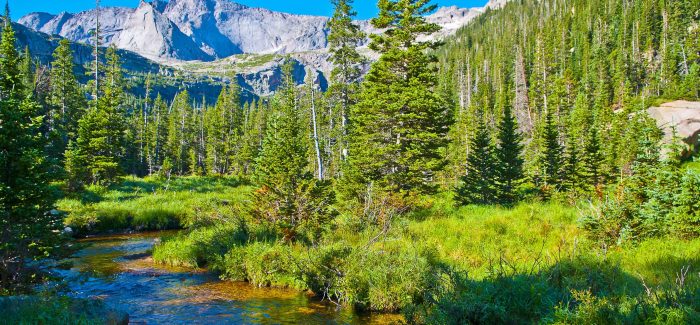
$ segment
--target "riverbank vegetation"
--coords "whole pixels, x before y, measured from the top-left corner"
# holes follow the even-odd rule
[[[449,196],[427,203],[432,207],[392,221],[386,228],[374,227],[362,229],[343,216],[338,217],[327,234],[313,245],[285,244],[261,223],[236,219],[218,226],[194,230],[167,239],[153,251],[156,262],[174,265],[206,267],[228,280],[249,282],[259,286],[282,286],[311,291],[326,299],[365,310],[404,311],[408,320],[429,323],[498,322],[560,321],[565,322],[653,321],[686,323],[698,318],[694,299],[698,299],[699,277],[689,270],[700,268],[700,241],[679,239],[668,236],[608,248],[591,239],[581,226],[580,213],[587,203],[577,207],[555,203],[523,203],[513,208],[471,206],[455,209]]]
[[[5,25],[0,46],[0,122],[20,128],[2,128],[0,163],[9,171],[2,174],[2,236],[0,273],[3,295],[28,291],[39,278],[29,262],[41,262],[62,248],[60,214],[77,234],[115,230],[183,229],[154,248],[153,261],[171,265],[207,268],[227,280],[308,290],[319,298],[349,308],[403,313],[410,323],[700,323],[700,204],[700,175],[697,170],[697,143],[669,142],[645,111],[651,103],[672,99],[700,100],[699,2],[647,0],[633,2],[561,0],[511,2],[498,10],[488,10],[443,45],[424,39],[440,29],[424,18],[437,8],[428,1],[378,1],[379,13],[371,25],[387,32],[371,36],[370,48],[380,55],[363,78],[361,72],[365,59],[355,51],[365,38],[353,21],[352,1],[337,0],[329,37],[333,70],[329,92],[320,93],[318,82],[311,75],[304,81],[293,79],[294,61],[288,61],[275,96],[243,104],[237,84],[225,88],[214,106],[195,102],[185,89],[170,102],[152,93],[145,98],[130,97],[116,49],[96,50],[95,81],[86,88],[76,83],[68,43],[63,41],[49,70],[54,87],[37,87],[41,71],[15,49],[11,25]]]
[[[235,177],[177,177],[169,179],[160,177],[151,177],[143,178],[127,177],[118,183],[108,186],[92,185],[77,193],[67,192],[56,204],[57,209],[67,216],[63,223],[77,235],[104,233],[110,231],[140,231],[174,229],[202,226],[222,216],[237,213],[232,205],[244,204],[251,187]]]

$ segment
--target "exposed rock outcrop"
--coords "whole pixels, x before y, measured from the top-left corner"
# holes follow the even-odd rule
[[[675,129],[675,136],[680,137],[683,141],[689,145],[697,145],[700,138],[700,102],[676,101],[663,104],[659,107],[652,107],[648,109],[648,114],[656,120],[657,124],[664,132],[666,141],[673,140]]]
[[[195,60],[208,60],[212,59],[211,55],[205,53],[187,36],[180,31],[180,29],[158,11],[149,3],[141,1],[140,5],[134,12],[130,14],[122,29],[116,37],[113,42],[118,48],[135,52],[147,58],[155,60],[160,59],[179,59],[188,61]]]

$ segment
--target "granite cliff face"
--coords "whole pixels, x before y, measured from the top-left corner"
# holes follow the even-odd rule
[[[197,80],[201,93],[207,94],[206,82],[222,83],[237,82],[248,92],[256,96],[265,96],[274,92],[281,77],[281,65],[286,54],[296,61],[295,78],[301,83],[309,73],[322,88],[327,82],[326,77],[332,69],[327,50],[328,17],[297,15],[250,7],[227,0],[153,0],[149,2],[142,0],[137,8],[106,7],[99,10],[91,10],[75,14],[61,13],[56,15],[45,13],[33,13],[19,19],[26,41],[35,56],[42,56],[46,62],[50,61],[50,55],[61,37],[75,42],[76,63],[87,63],[91,58],[90,44],[94,44],[94,31],[99,20],[102,46],[113,45],[122,50],[128,70],[139,73],[157,71],[161,74],[191,75],[187,80]],[[507,0],[491,0],[485,7],[468,9],[455,7],[444,7],[427,17],[428,21],[442,25],[443,31],[424,39],[442,38],[452,34],[489,8],[500,8]],[[366,33],[382,33],[365,20],[356,21]],[[372,61],[378,56],[363,46],[359,50]]]
[[[296,15],[249,7],[227,0],[155,0],[149,3],[142,0],[138,8],[124,8],[108,7],[99,9],[99,22],[104,45],[114,44],[121,49],[132,51],[150,59],[162,62],[178,61],[212,61],[243,53],[266,54],[286,54],[322,50],[327,47],[327,29],[328,17]],[[64,13],[54,15],[43,13],[33,13],[21,18],[18,22],[27,27],[51,35],[58,35],[76,42],[91,43],[93,30],[97,27],[98,15],[94,9],[76,14]],[[439,24],[444,29],[434,37],[442,37],[452,34],[458,29],[483,12],[484,8],[467,9],[455,7],[444,7],[427,17],[429,21]],[[381,32],[371,27],[368,21],[357,21],[367,33]],[[498,7],[501,0],[488,4],[489,7]]]
[[[271,11],[266,9],[249,7],[226,0],[171,0],[167,2],[158,0],[150,3],[142,1],[138,8],[100,8],[99,13],[99,21],[104,44],[109,45],[113,44],[122,49],[130,50],[149,58],[165,61],[172,59],[186,61],[196,60],[209,61],[244,53],[264,54],[269,53],[284,54],[325,48],[327,44],[326,17],[295,15]],[[91,33],[97,27],[97,17],[95,9],[76,14],[64,13],[56,15],[44,13],[33,13],[21,18],[18,22],[25,26],[38,31],[67,38],[73,41],[87,43],[92,42]]]
[[[212,59],[211,55],[201,50],[191,38],[186,35],[170,20],[150,4],[142,1],[140,6],[128,16],[121,29],[112,42],[117,48],[132,51],[152,60],[166,59],[195,60],[207,60]]]

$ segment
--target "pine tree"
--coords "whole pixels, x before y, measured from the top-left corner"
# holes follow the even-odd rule
[[[370,48],[382,54],[380,59],[373,64],[364,82],[359,102],[351,108],[350,122],[351,126],[351,137],[348,176],[344,185],[352,196],[359,198],[368,186],[404,195],[430,192],[435,189],[435,174],[444,167],[445,163],[442,153],[447,144],[447,133],[453,116],[450,105],[437,86],[435,57],[426,53],[428,49],[436,48],[437,43],[416,41],[420,36],[432,34],[440,29],[438,25],[426,22],[424,15],[433,11],[436,7],[428,4],[429,0],[409,1],[379,1],[380,15],[371,21],[374,27],[387,30],[384,34],[372,35]]]
[[[226,174],[228,166],[228,149],[230,145],[228,135],[228,127],[229,120],[228,116],[230,112],[227,89],[223,88],[214,107],[207,109],[204,115],[207,132],[207,164],[212,174]]]
[[[517,122],[510,106],[505,104],[502,118],[499,124],[498,131],[498,138],[499,144],[495,149],[495,153],[497,168],[497,178],[496,183],[498,187],[497,194],[499,198],[499,203],[506,204],[513,204],[517,199],[516,187],[524,180],[522,150],[523,152],[522,137],[518,130]]]
[[[499,177],[498,162],[494,155],[494,150],[491,140],[491,136],[485,123],[480,121],[470,142],[470,151],[467,157],[466,164],[466,175],[462,176],[461,180],[461,184],[456,191],[456,199],[461,205],[476,204],[492,204],[498,202],[498,190],[496,181]]]
[[[51,80],[48,100],[50,107],[50,111],[48,117],[49,130],[57,136],[54,137],[55,141],[52,146],[54,151],[62,155],[70,141],[75,141],[77,135],[78,123],[87,105],[84,94],[82,93],[81,88],[74,74],[73,54],[70,48],[70,42],[66,39],[62,39],[53,54],[54,60],[51,65]]]
[[[35,74],[35,64],[30,53],[28,46],[25,46],[24,51],[21,57],[21,69],[22,81],[25,87],[25,96],[35,96],[36,85]]]
[[[192,133],[191,120],[193,109],[190,104],[191,99],[189,94],[186,90],[176,95],[172,104],[168,118],[168,125],[167,132],[168,136],[165,150],[164,165],[171,167],[173,172],[178,175],[184,175],[189,173],[189,157],[191,141],[190,137]],[[171,171],[165,170],[164,172],[168,173]]]
[[[329,205],[333,203],[333,195],[327,182],[316,180],[310,171],[308,158],[309,152],[309,144],[295,83],[292,74],[293,64],[290,60],[284,67],[283,84],[273,103],[273,109],[260,155],[256,162],[255,183],[260,187],[254,194],[253,214],[262,221],[269,222],[278,228],[286,241],[298,240],[301,231],[310,230],[313,239],[332,215]]]
[[[559,134],[558,127],[554,119],[554,113],[551,111],[545,113],[545,118],[541,137],[542,137],[540,152],[538,157],[539,165],[539,184],[543,186],[547,190],[551,189],[558,190],[562,184],[564,176],[563,172],[564,162],[564,157],[563,155],[564,149],[559,142]]]
[[[59,240],[58,233],[61,223],[57,216],[49,213],[54,201],[49,186],[52,177],[49,172],[49,161],[44,153],[44,136],[41,132],[42,118],[37,103],[26,94],[27,85],[23,84],[23,78],[21,74],[19,55],[15,47],[16,40],[14,30],[10,23],[9,9],[6,10],[0,45],[0,295],[31,290],[31,281],[36,281],[39,270],[33,268],[28,265],[30,261],[50,257]]]
[[[262,101],[249,103],[246,112],[246,118],[241,150],[237,157],[240,171],[243,175],[250,176],[254,170],[255,162],[259,155],[266,132],[267,119],[266,114],[267,110]]]
[[[70,145],[66,155],[66,169],[69,174],[69,180],[73,188],[78,188],[86,184],[108,184],[114,182],[123,172],[123,163],[126,131],[125,114],[123,109],[124,93],[124,84],[119,55],[114,47],[110,47],[106,53],[106,60],[104,81],[97,83],[101,86],[96,90],[100,96],[92,102],[90,107],[78,123],[78,136],[76,141]]]
[[[340,166],[340,160],[346,160],[348,147],[347,140],[348,116],[350,106],[355,105],[361,74],[361,65],[366,61],[364,57],[358,53],[357,49],[365,39],[365,35],[353,21],[356,14],[352,7],[353,0],[332,0],[335,10],[333,16],[328,22],[329,33],[328,37],[330,60],[335,66],[331,74],[332,83],[328,94],[336,102],[340,102],[336,111],[337,115],[332,112],[328,114],[330,122],[329,129],[330,136],[337,148],[329,148],[332,160],[329,167]],[[335,174],[339,173],[339,168],[332,168],[336,170]],[[333,102],[329,107],[334,108]],[[336,121],[339,116],[341,121]]]
[[[19,98],[25,95],[24,91],[25,87],[23,83],[23,77],[21,73],[21,58],[19,53],[16,49],[16,38],[14,29],[11,24],[11,20],[9,14],[9,9],[6,5],[6,11],[3,20],[4,24],[2,41],[0,41],[0,53],[2,53],[2,57],[0,57],[0,71],[3,71],[0,75],[0,99]]]
[[[168,135],[168,108],[165,102],[159,94],[153,104],[151,117],[152,121],[149,125],[148,152],[148,164],[149,174],[154,174],[161,171],[165,154],[165,144],[167,143]]]

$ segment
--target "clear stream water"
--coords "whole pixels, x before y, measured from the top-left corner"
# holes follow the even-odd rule
[[[67,280],[72,295],[77,297],[102,299],[109,306],[129,313],[131,323],[136,324],[386,324],[400,322],[400,316],[387,314],[358,314],[347,308],[339,309],[334,305],[310,297],[304,293],[293,290],[269,288],[257,288],[245,283],[222,281],[215,276],[200,270],[163,267],[154,264],[148,253],[162,233],[143,234],[100,237],[83,240],[88,246],[75,255],[71,269],[60,272]]]

